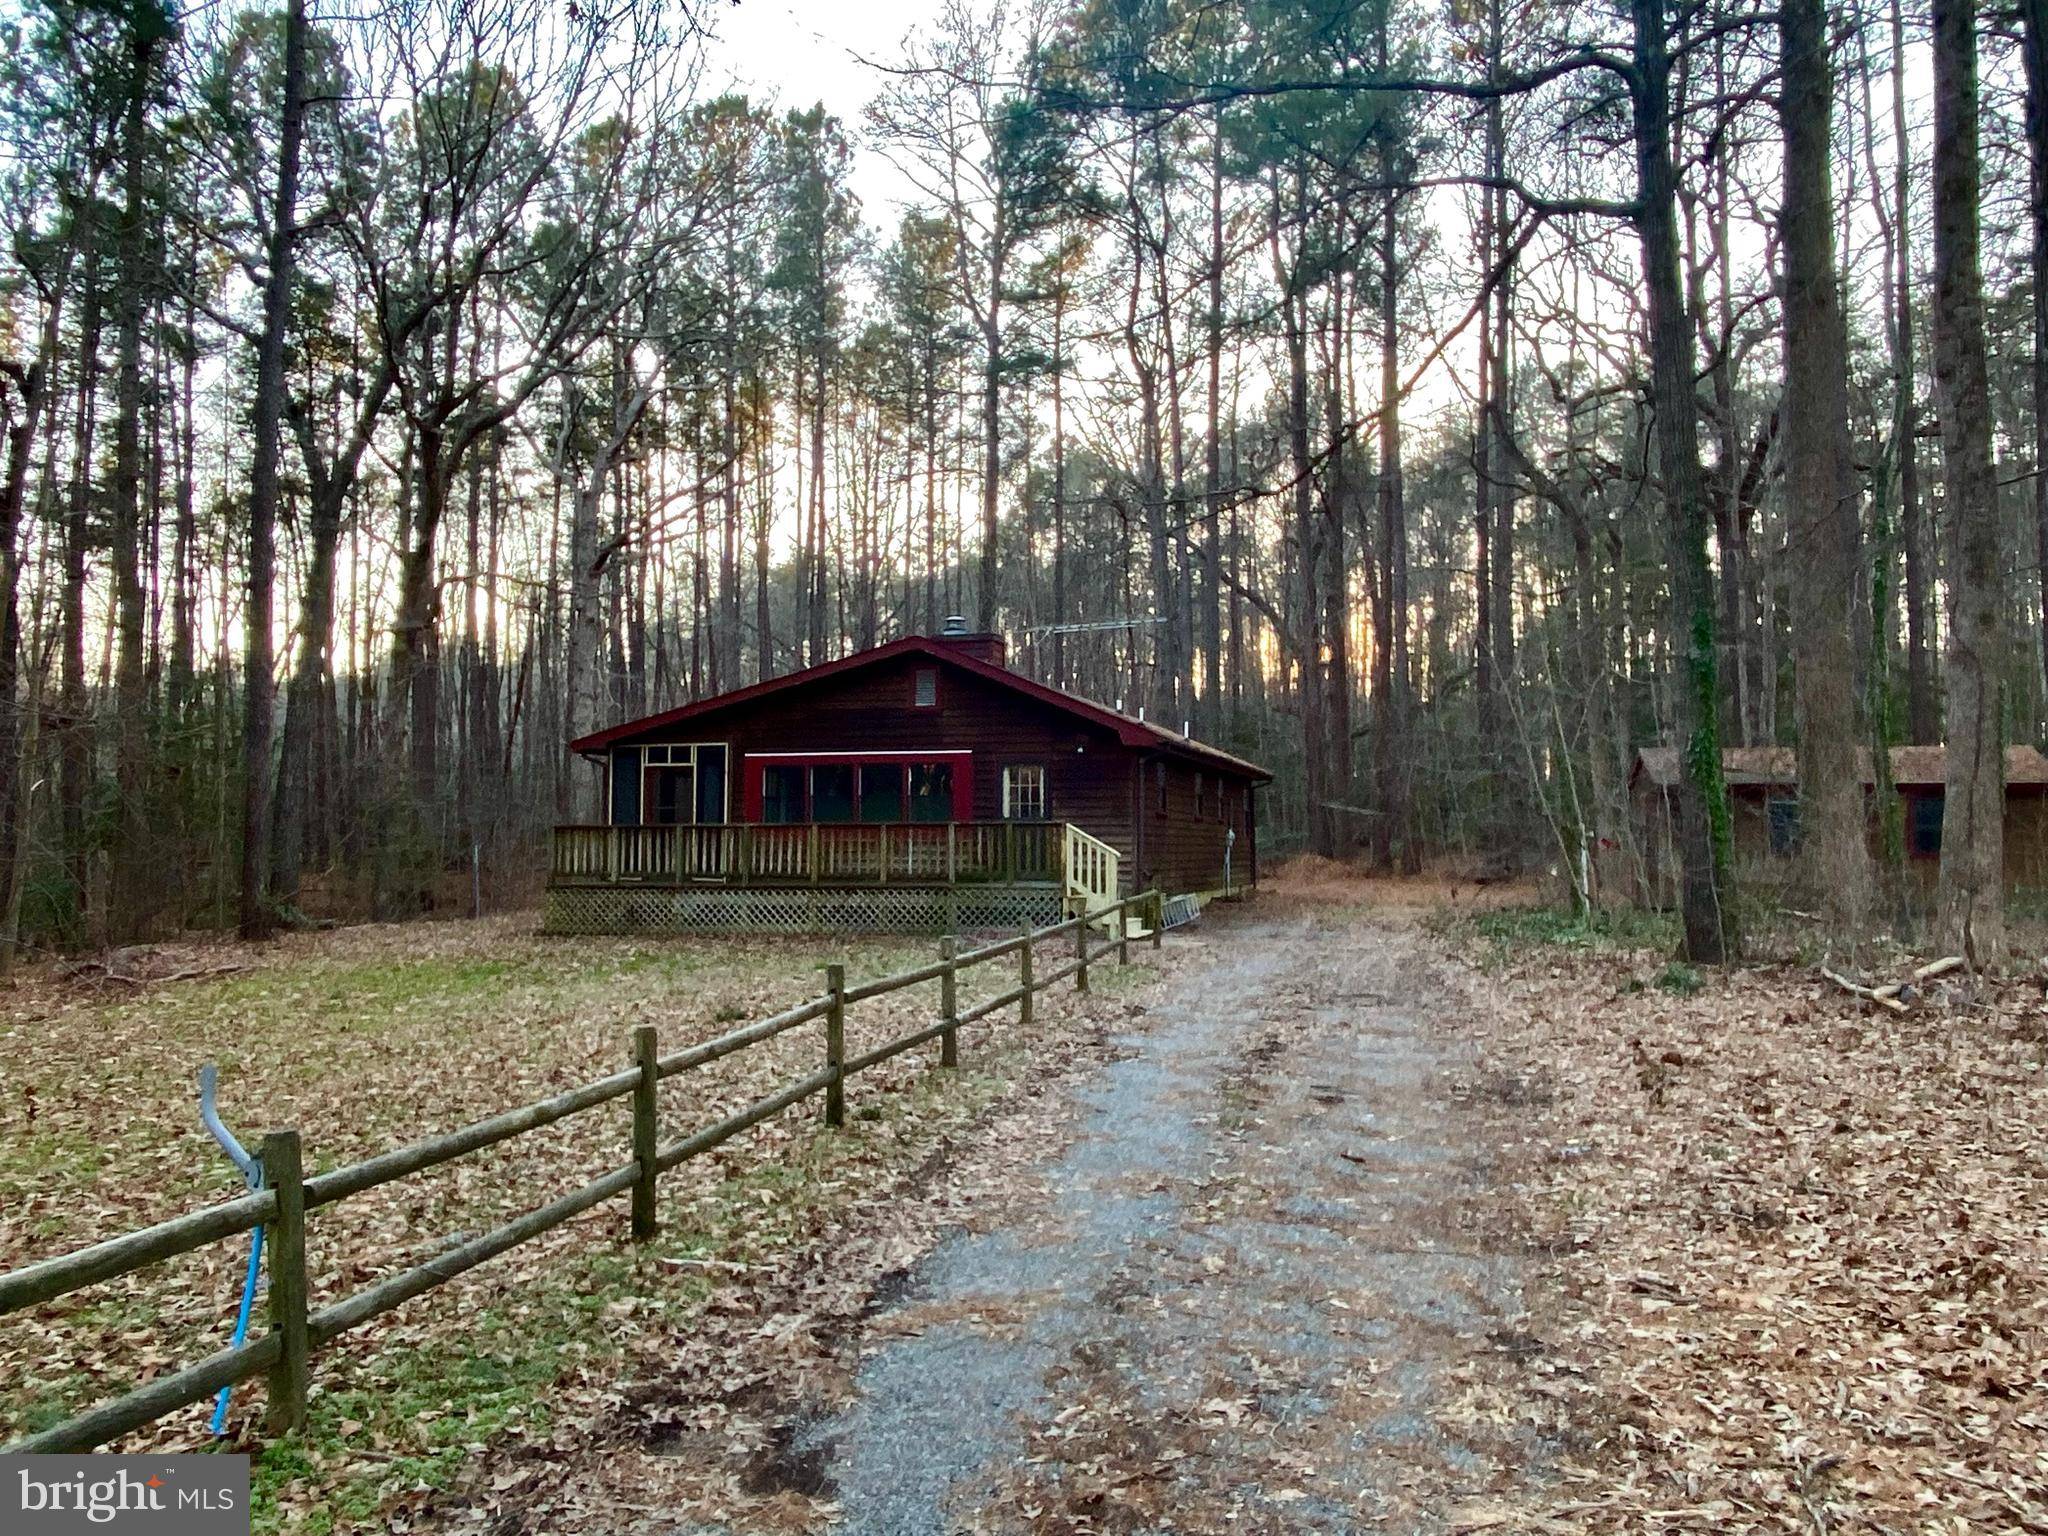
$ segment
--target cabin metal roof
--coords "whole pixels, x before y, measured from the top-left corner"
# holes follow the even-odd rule
[[[582,755],[604,751],[613,745],[754,702],[788,690],[813,685],[903,657],[921,656],[1003,687],[1100,728],[1111,730],[1125,747],[1169,752],[1262,783],[1272,781],[1270,771],[1221,749],[1040,682],[974,656],[944,638],[915,635],[588,734],[570,742],[571,750]]]
[[[1724,779],[1730,787],[1757,786],[1797,788],[1796,750],[1790,746],[1728,747],[1722,753]],[[1944,745],[1898,746],[1890,749],[1893,784],[1904,787],[1933,787],[1946,783],[1946,749]],[[1681,759],[1678,747],[1662,746],[1639,749],[1631,776],[1642,775],[1661,788],[1675,787],[1681,776]],[[2032,746],[2016,745],[2005,749],[2005,780],[2008,785],[2048,785],[2048,758]],[[1859,749],[1857,756],[1861,783],[1873,784],[1868,749]]]

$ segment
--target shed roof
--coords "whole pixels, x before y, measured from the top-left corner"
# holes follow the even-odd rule
[[[1797,786],[1796,753],[1792,747],[1728,747],[1722,752],[1724,778],[1730,786]],[[1944,745],[1898,746],[1890,750],[1893,783],[1900,786],[1919,787],[1942,785],[1946,779],[1946,750]],[[1639,749],[1631,777],[1641,774],[1660,787],[1675,786],[1681,775],[1680,753],[1677,747],[1659,746]],[[2048,758],[2032,746],[2009,746],[2005,753],[2005,783],[2048,786]],[[1860,780],[1867,785],[1873,782],[1868,750],[1858,749]]]
[[[1170,752],[1264,784],[1273,778],[1268,770],[1216,747],[1029,678],[971,654],[943,639],[913,635],[860,652],[588,734],[569,743],[573,752],[589,753],[685,722],[694,721],[784,691],[813,685],[904,656],[921,655],[991,682],[1116,734],[1122,745]]]

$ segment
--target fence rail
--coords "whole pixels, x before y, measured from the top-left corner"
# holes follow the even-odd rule
[[[1119,900],[1113,908],[961,952],[947,939],[938,962],[848,988],[841,965],[827,966],[827,992],[784,1011],[667,1055],[660,1055],[652,1025],[634,1030],[634,1066],[588,1084],[307,1179],[297,1130],[273,1131],[263,1141],[264,1189],[0,1275],[0,1316],[41,1304],[258,1228],[265,1227],[269,1331],[0,1449],[0,1454],[76,1452],[91,1449],[210,1396],[222,1387],[262,1375],[268,1377],[267,1427],[276,1434],[304,1427],[314,1350],[433,1288],[624,1193],[632,1197],[632,1237],[643,1242],[655,1235],[657,1177],[814,1095],[825,1094],[824,1122],[844,1125],[846,1078],[938,1038],[943,1068],[956,1066],[958,1028],[1015,1004],[1030,1023],[1034,995],[1071,975],[1086,993],[1089,965],[1112,950],[1127,960],[1129,917],[1140,915],[1156,947],[1162,930],[1160,892],[1150,891]],[[436,1167],[621,1098],[633,1101],[632,1157],[572,1192],[316,1311],[309,1310],[306,1212]],[[657,1143],[660,1082],[821,1019],[826,1025],[822,1067],[666,1147]],[[844,1051],[844,1013],[850,1005],[935,980],[941,985],[940,1018],[850,1059]],[[959,972],[1016,955],[1020,985],[963,1012],[957,1005]],[[1064,939],[1072,942],[1072,959],[1039,975],[1034,961],[1040,947]],[[1095,945],[1090,930],[1110,918],[1112,935]]]

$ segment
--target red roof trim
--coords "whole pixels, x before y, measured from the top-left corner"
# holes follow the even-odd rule
[[[601,752],[620,740],[676,725],[800,685],[813,683],[901,656],[924,655],[990,681],[1114,732],[1125,746],[1166,750],[1225,766],[1237,774],[1268,783],[1272,776],[1267,770],[1218,749],[1033,680],[926,636],[906,636],[893,642],[589,734],[571,741],[570,750],[579,753]]]

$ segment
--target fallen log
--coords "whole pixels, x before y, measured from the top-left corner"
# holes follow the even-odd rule
[[[1913,971],[1906,980],[1873,989],[1879,997],[1898,997],[1909,987],[1963,968],[1965,961],[1961,956],[1950,956],[1924,965]]]
[[[1905,1014],[1909,1008],[1894,995],[1887,995],[1874,988],[1859,984],[1836,972],[1821,966],[1820,971],[1823,976],[1845,991],[1869,1001],[1874,1002],[1896,1013]]]
[[[1950,956],[1921,965],[1900,981],[1874,986],[1860,984],[1826,967],[1820,967],[1821,974],[1838,987],[1854,995],[1898,1013],[1910,1011],[1905,995],[1920,984],[1963,968],[1966,962],[1961,956]]]

